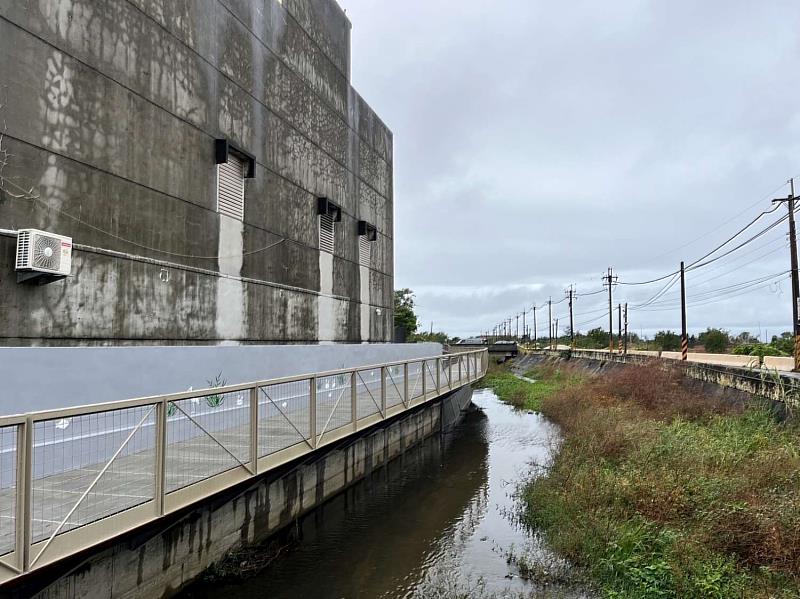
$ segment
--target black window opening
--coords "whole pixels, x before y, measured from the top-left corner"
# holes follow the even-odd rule
[[[215,144],[215,159],[217,166],[217,209],[219,213],[243,221],[244,213],[245,189],[245,179],[255,177],[255,157],[248,153],[232,145],[225,139],[216,139]]]
[[[319,247],[321,251],[325,251],[330,253],[334,253],[334,224],[341,221],[342,215],[341,207],[327,198],[321,196],[318,200],[319,232]]]
[[[361,219],[358,223],[359,257],[359,265],[369,268],[371,265],[372,245],[377,239],[377,231],[376,227]]]

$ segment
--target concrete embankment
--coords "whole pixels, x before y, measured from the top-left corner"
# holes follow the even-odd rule
[[[681,368],[684,373],[684,385],[701,395],[713,399],[720,399],[726,402],[742,405],[749,403],[755,398],[769,401],[778,412],[786,412],[795,407],[800,407],[800,388],[798,380],[776,372],[697,363],[684,363],[670,360],[663,362],[665,367]],[[521,374],[544,360],[567,361],[572,364],[578,365],[595,374],[600,374],[627,367],[647,363],[658,359],[633,355],[623,355],[583,350],[572,352],[567,350],[560,352],[538,352],[526,354],[517,360],[514,370]]]
[[[200,504],[117,538],[103,546],[53,565],[4,588],[2,597],[51,599],[73,597],[110,598],[171,596],[233,550],[263,541],[295,522],[299,517],[324,503],[355,483],[403,454],[406,449],[453,426],[470,403],[472,395],[471,387],[464,387],[452,393],[369,429],[335,447],[311,454],[303,460],[264,474],[261,478],[219,494]]]

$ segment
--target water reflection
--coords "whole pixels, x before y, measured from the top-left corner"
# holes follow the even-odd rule
[[[482,583],[489,592],[505,589],[527,590],[530,584],[516,577],[504,554],[513,546],[518,548],[529,543],[529,534],[516,525],[510,515],[514,506],[513,492],[517,482],[528,473],[530,461],[545,462],[556,430],[539,415],[516,412],[498,401],[491,391],[476,391],[472,402],[477,406],[452,433],[427,440],[363,482],[304,518],[298,526],[299,543],[253,578],[216,584],[202,583],[187,591],[186,597],[248,597],[293,598],[301,597],[338,598],[409,597],[424,596],[444,578],[462,585]]]

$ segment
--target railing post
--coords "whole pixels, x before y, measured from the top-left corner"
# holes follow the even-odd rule
[[[381,411],[384,419],[387,414],[386,409],[387,402],[386,401],[386,367],[382,366],[380,370],[381,374]]]
[[[18,568],[24,572],[29,570],[30,560],[30,550],[32,535],[31,529],[32,511],[32,465],[33,443],[33,425],[32,420],[29,416],[25,422],[17,426],[17,461],[16,484],[16,540],[16,548],[18,559]]]
[[[358,418],[357,401],[357,379],[356,370],[354,370],[350,373],[351,381],[351,415],[353,427],[353,431],[356,432],[358,430],[357,423]]]
[[[250,389],[250,447],[251,471],[253,475],[258,474],[259,442],[258,436],[259,430],[259,415],[258,394],[259,388],[256,386]]]
[[[436,390],[437,396],[441,394],[441,382],[442,362],[442,358],[437,356],[436,361]]]
[[[463,357],[459,354],[458,361],[458,378],[460,384],[462,381],[463,375],[462,371]]]
[[[427,375],[428,371],[427,364],[427,360],[422,360],[422,372],[421,370],[422,377],[422,396],[423,400],[427,400]]]
[[[312,447],[316,449],[317,445],[316,428],[317,386],[317,379],[314,375],[309,381],[310,388],[309,391],[310,403],[309,401],[310,415],[309,431],[311,437]]]
[[[162,516],[165,512],[166,454],[167,421],[169,402],[163,399],[156,407],[155,446],[155,461],[154,468],[155,472],[154,495],[156,516]]]
[[[404,402],[407,409],[410,404],[409,392],[408,375],[408,362],[404,362],[404,391],[403,389],[404,395]]]
[[[466,361],[467,379],[468,382],[471,382],[471,373],[470,364],[472,360],[473,356],[472,354],[468,354],[466,357]]]

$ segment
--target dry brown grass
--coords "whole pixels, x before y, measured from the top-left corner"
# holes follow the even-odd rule
[[[613,369],[544,398],[541,411],[564,427],[565,440],[547,478],[532,483],[527,492],[530,522],[544,531],[555,547],[572,559],[590,567],[609,589],[625,596],[644,596],[646,588],[657,588],[661,596],[800,596],[800,432],[795,424],[776,422],[767,410],[756,406],[746,408],[698,395],[684,385],[680,370],[651,365]]]

